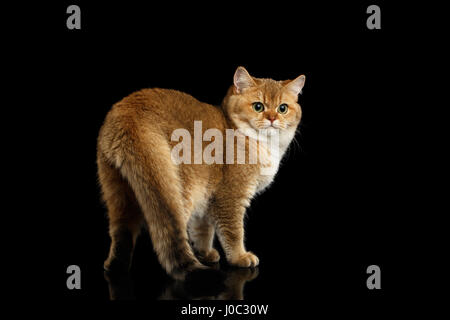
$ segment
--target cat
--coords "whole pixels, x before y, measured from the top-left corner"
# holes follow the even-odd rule
[[[204,103],[185,93],[169,89],[144,89],[131,94],[114,105],[107,115],[98,135],[97,154],[98,178],[104,202],[107,208],[111,241],[109,255],[104,264],[104,269],[128,271],[137,237],[143,225],[147,227],[159,261],[168,274],[173,276],[201,269],[219,261],[220,255],[213,247],[213,240],[216,233],[223,249],[228,263],[238,267],[256,267],[259,263],[258,257],[244,247],[244,216],[252,198],[271,184],[278,169],[279,161],[272,163],[276,170],[270,174],[260,174],[264,162],[237,164],[222,163],[200,164],[174,163],[171,151],[178,142],[171,139],[174,130],[182,128],[193,135],[195,121],[202,121],[202,131],[213,128],[223,133],[227,130],[265,132],[269,136],[279,132],[279,155],[283,155],[293,138],[302,115],[298,99],[305,82],[305,76],[301,75],[293,80],[277,81],[270,79],[252,77],[244,67],[238,67],[234,75],[233,81],[220,107]],[[260,141],[257,135],[247,135],[245,152],[249,152],[249,141],[256,142],[259,154],[269,154],[273,151]]]

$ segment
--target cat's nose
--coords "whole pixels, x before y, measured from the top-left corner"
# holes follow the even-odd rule
[[[268,116],[268,118],[272,124],[276,119],[276,115],[272,114]]]

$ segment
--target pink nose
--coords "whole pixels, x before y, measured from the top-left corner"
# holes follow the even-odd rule
[[[272,123],[276,120],[276,116],[274,115],[270,115],[268,118],[271,122]]]

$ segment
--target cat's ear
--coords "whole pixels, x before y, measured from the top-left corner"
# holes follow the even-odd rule
[[[257,85],[253,79],[244,67],[240,66],[241,67],[238,67],[234,75],[234,85],[236,93],[240,93],[247,88]]]
[[[305,77],[303,74],[295,79],[291,81],[290,81],[285,85],[286,89],[296,96],[300,94],[304,85],[305,81]]]

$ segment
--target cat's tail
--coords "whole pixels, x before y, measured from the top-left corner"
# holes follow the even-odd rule
[[[170,147],[166,137],[154,128],[146,127],[135,122],[129,129],[125,128],[110,130],[114,134],[110,135],[101,132],[99,140],[99,147],[108,161],[119,170],[122,176],[127,180],[135,195],[148,225],[154,249],[160,262],[167,272],[176,277],[183,277],[187,272],[205,268],[195,256],[189,244],[186,225],[188,216],[185,209],[179,172],[179,168],[171,161]]]

